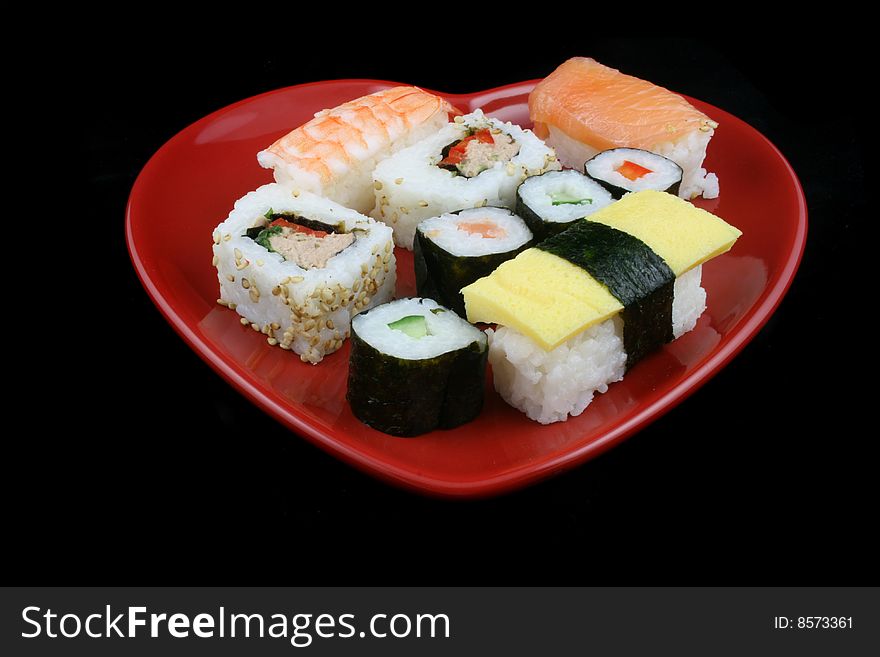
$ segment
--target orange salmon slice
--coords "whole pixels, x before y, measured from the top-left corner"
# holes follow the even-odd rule
[[[487,221],[481,221],[479,222],[461,222],[456,225],[458,229],[472,235],[478,234],[485,238],[501,238],[505,237],[507,233],[504,229],[493,222]]]
[[[549,125],[556,126],[571,137],[598,150],[605,150],[620,147],[630,147],[651,150],[659,143],[675,142],[695,130],[714,128],[717,124],[680,96],[664,88],[603,65],[590,58],[576,57],[566,61],[536,86],[529,98],[529,111],[539,137],[547,138]]]

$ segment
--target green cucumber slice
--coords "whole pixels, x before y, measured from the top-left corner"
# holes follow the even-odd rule
[[[425,317],[421,315],[410,315],[388,324],[389,328],[400,331],[412,338],[419,339],[428,335],[427,325]]]

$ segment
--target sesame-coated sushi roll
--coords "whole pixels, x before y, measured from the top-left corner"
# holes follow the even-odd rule
[[[416,227],[422,220],[460,209],[488,206],[514,208],[516,187],[527,177],[562,168],[554,152],[529,130],[484,115],[480,109],[470,114],[460,116],[433,135],[379,163],[373,173],[376,205],[372,215],[394,228],[395,244],[412,250]]]
[[[359,315],[353,319],[347,398],[354,414],[359,420],[380,431],[397,436],[413,436],[437,429],[453,428],[474,419],[479,413],[483,404],[487,358],[487,338],[483,332],[432,300],[413,298],[393,301]]]
[[[391,231],[387,226],[326,199],[279,184],[267,184],[238,200],[228,218],[214,230],[214,260],[220,285],[219,303],[238,312],[244,323],[266,335],[269,343],[298,353],[302,361],[314,364],[338,349],[349,335],[351,318],[361,311],[390,299],[395,292],[396,268]]]
[[[450,308],[461,316],[465,315],[464,300],[459,290],[495,270],[501,263],[514,257],[532,242],[532,234],[522,219],[505,208],[486,207],[466,210],[428,219],[419,224],[414,245],[414,262],[418,295],[429,297]]]

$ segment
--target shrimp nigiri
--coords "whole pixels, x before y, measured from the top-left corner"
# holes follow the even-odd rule
[[[445,100],[415,87],[401,86],[387,89],[347,102],[335,108],[318,112],[313,119],[282,137],[256,156],[261,166],[274,169],[275,180],[280,183],[291,182],[299,188],[325,197],[362,213],[370,212],[374,204],[371,174],[377,164],[395,152],[433,134],[449,121],[449,116],[461,113]]]

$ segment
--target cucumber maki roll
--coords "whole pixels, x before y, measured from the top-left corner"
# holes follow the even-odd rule
[[[478,279],[488,275],[502,263],[514,257],[532,242],[532,233],[521,218],[504,208],[486,207],[446,214],[425,220],[418,226],[414,246],[414,262],[418,295],[429,297],[450,308],[461,316],[465,314],[464,300],[459,290]]]
[[[631,148],[617,148],[601,152],[585,163],[584,168],[586,174],[605,188],[617,199],[630,192],[650,190],[666,192],[677,195],[682,180],[683,170],[676,162],[646,150]]]
[[[516,211],[525,221],[535,236],[535,241],[540,242],[568,228],[575,221],[591,214],[613,202],[612,195],[600,185],[578,171],[567,170],[550,172],[528,178],[518,187],[516,201]]]
[[[416,436],[438,428],[449,429],[463,424],[478,416],[483,404],[487,355],[487,339],[484,333],[431,299],[412,298],[396,300],[360,314],[352,321],[350,362],[347,397],[355,416],[363,423],[385,433],[398,436]]]

